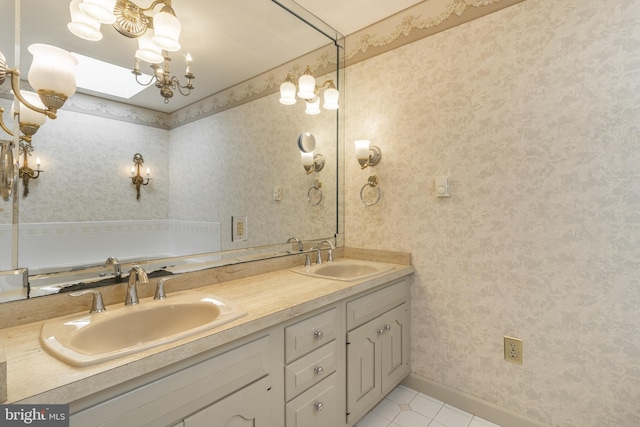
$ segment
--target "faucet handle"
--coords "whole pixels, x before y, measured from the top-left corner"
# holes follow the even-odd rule
[[[89,313],[98,313],[106,311],[106,307],[105,307],[101,293],[97,290],[93,290],[86,290],[75,292],[67,294],[72,297],[76,297],[81,296],[88,294],[93,294],[93,299],[91,308]]]
[[[164,289],[164,283],[168,280],[172,278],[170,277],[165,277],[163,278],[162,278],[158,281],[154,298],[154,300],[162,300],[166,298],[166,295]]]

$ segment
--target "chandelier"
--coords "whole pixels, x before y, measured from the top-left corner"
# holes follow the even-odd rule
[[[138,40],[138,48],[135,53],[135,65],[132,71],[139,85],[146,86],[153,84],[159,89],[166,104],[173,95],[175,89],[184,96],[188,96],[193,88],[192,81],[195,77],[191,71],[192,60],[190,54],[186,54],[187,64],[185,75],[187,81],[184,85],[180,83],[178,77],[170,75],[170,61],[169,52],[174,52],[180,50],[179,38],[181,31],[181,25],[171,5],[171,0],[155,0],[148,8],[143,8],[128,0],[71,0],[70,5],[71,22],[66,26],[73,34],[83,39],[93,41],[101,40],[103,36],[100,30],[101,23],[112,25],[121,35]],[[154,74],[148,82],[141,82],[138,77],[142,75],[140,68],[141,60],[150,64]],[[163,5],[160,11],[151,16],[146,13],[152,11],[159,5]]]

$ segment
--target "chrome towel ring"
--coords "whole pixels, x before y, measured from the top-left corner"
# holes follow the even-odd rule
[[[319,180],[315,179],[314,183],[309,189],[307,195],[308,202],[313,206],[317,206],[321,203],[323,199],[322,184]]]
[[[365,206],[371,206],[375,205],[380,201],[381,197],[381,190],[379,186],[379,181],[377,175],[373,175],[369,177],[369,178],[367,183],[361,188],[360,193],[360,198]],[[375,199],[371,202],[365,201],[364,191],[369,187],[374,188]]]

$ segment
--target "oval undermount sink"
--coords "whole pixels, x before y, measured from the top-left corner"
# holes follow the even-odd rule
[[[391,270],[395,267],[389,264],[362,260],[342,259],[308,267],[303,266],[294,268],[291,270],[297,273],[310,276],[343,281],[353,281],[373,277]]]
[[[77,366],[84,366],[112,359],[187,337],[223,325],[247,314],[234,304],[218,297],[193,291],[185,291],[169,294],[165,300],[142,299],[138,305],[132,306],[117,305],[109,306],[107,311],[99,313],[76,314],[49,320],[43,324],[40,337],[41,344],[46,351],[65,362]]]

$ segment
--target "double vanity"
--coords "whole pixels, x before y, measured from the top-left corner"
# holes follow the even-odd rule
[[[67,313],[55,312],[58,316],[0,329],[0,341],[7,359],[7,403],[70,403],[71,426],[120,426],[124,425],[201,426],[232,426],[247,425],[280,427],[351,426],[376,404],[409,373],[409,277],[413,272],[409,255],[344,249],[344,256],[332,262],[304,268],[304,255],[299,255],[177,275],[163,282],[166,299],[153,299],[157,279],[138,286],[140,303],[124,307],[124,287],[103,292],[107,311],[90,313],[92,295],[73,298],[61,294],[51,298],[67,307]],[[75,304],[75,310],[69,313],[69,300]]]

